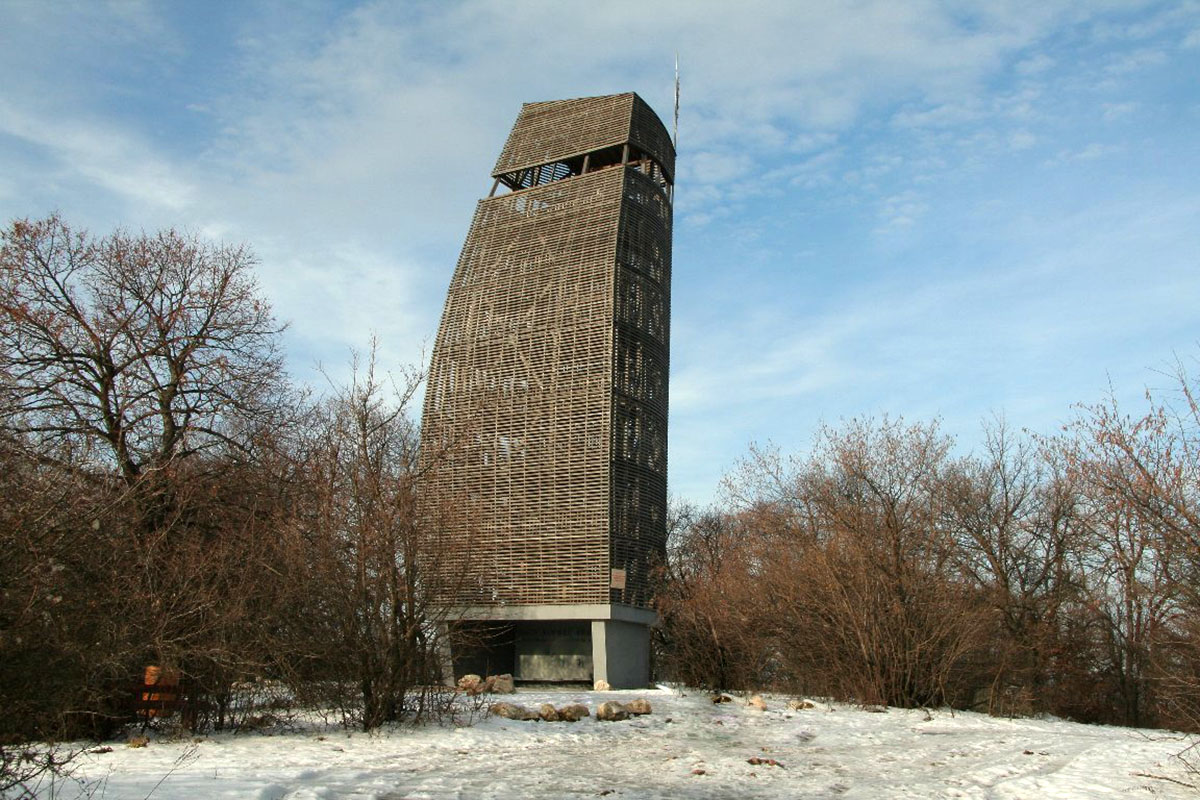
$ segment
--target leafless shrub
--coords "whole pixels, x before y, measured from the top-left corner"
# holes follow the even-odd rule
[[[874,704],[929,705],[946,700],[972,652],[980,647],[986,617],[977,590],[958,578],[953,560],[955,541],[946,525],[942,480],[948,468],[948,441],[932,426],[909,426],[886,420],[824,430],[820,445],[808,459],[789,462],[770,450],[756,450],[728,486],[735,510],[692,518],[672,548],[670,577],[662,606],[669,658],[691,670],[679,676],[713,688],[749,688],[766,685]]]
[[[763,618],[745,537],[750,531],[736,517],[715,512],[701,513],[689,507],[673,508],[666,577],[657,596],[663,623],[656,631],[658,671],[667,678],[716,691],[746,688],[764,683],[774,649],[770,623]]]
[[[440,650],[446,611],[437,587],[438,565],[450,556],[441,551],[435,517],[420,502],[423,474],[418,464],[418,436],[406,409],[420,378],[413,373],[389,385],[377,374],[373,351],[365,363],[356,364],[351,384],[321,404],[313,418],[311,434],[301,455],[307,491],[290,523],[289,547],[304,590],[288,618],[296,635],[287,667],[291,683],[299,693],[318,685],[348,720],[370,729],[392,722],[442,716],[448,707],[441,693],[429,689],[441,680]]]
[[[6,510],[0,548],[11,566],[0,579],[0,638],[14,657],[0,666],[0,691],[31,712],[19,717],[25,730],[39,735],[103,733],[129,716],[135,679],[147,663],[178,667],[195,693],[218,696],[222,688],[263,660],[249,643],[266,596],[257,568],[271,560],[265,528],[273,483],[261,471],[260,454],[290,415],[275,323],[252,278],[253,259],[245,249],[214,245],[170,231],[154,235],[117,233],[99,239],[79,233],[55,217],[42,221],[16,221],[0,235],[0,438],[10,467],[3,490]],[[35,676],[41,685],[27,692],[26,677]],[[212,708],[207,697],[192,710]]]
[[[54,797],[54,787],[66,784],[80,790],[80,796],[86,793],[86,786],[73,777],[73,763],[81,750],[51,743],[11,741],[0,745],[0,797],[10,800],[32,800],[47,793]]]

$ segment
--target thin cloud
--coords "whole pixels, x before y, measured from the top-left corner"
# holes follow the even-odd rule
[[[879,213],[879,225],[875,228],[876,233],[884,234],[901,229],[909,228],[926,215],[929,210],[929,205],[915,192],[910,190],[884,198]]]
[[[152,148],[138,136],[105,123],[76,119],[65,125],[61,121],[40,117],[22,111],[0,97],[0,132],[45,152],[54,165],[54,169],[71,178],[90,181],[140,207],[163,208],[176,212],[187,209],[195,192],[189,182],[180,176],[169,162],[155,155]]]
[[[1106,103],[1101,104],[1103,118],[1107,121],[1111,121],[1126,117],[1137,112],[1140,106],[1139,102],[1127,101],[1128,102]]]

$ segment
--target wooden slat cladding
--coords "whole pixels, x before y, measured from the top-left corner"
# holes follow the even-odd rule
[[[496,172],[533,168],[550,182],[480,201],[449,290],[432,358],[423,422],[423,451],[431,457],[431,494],[448,544],[464,555],[450,566],[459,573],[450,602],[463,605],[624,603],[648,606],[650,568],[665,548],[666,447],[671,205],[661,166],[674,161],[668,138],[657,166],[621,163],[575,174],[540,170],[542,162],[628,142],[636,125],[657,136],[643,116],[648,113],[664,137],[666,131],[636,94],[525,105]],[[613,568],[627,570],[625,589],[611,588]]]
[[[617,255],[613,366],[613,485],[610,556],[613,565],[627,570],[625,590],[610,589],[610,601],[645,607],[651,604],[652,573],[666,549],[667,439],[671,246],[671,207],[651,177],[629,168],[625,177]]]

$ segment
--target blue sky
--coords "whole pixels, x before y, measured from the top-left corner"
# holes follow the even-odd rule
[[[636,90],[670,123],[675,51],[682,71],[672,313],[670,485],[672,495],[704,503],[753,441],[805,452],[820,424],[867,415],[935,419],[968,450],[979,440],[980,420],[1001,413],[1011,425],[1049,434],[1071,416],[1074,403],[1099,401],[1110,389],[1133,408],[1175,356],[1196,356],[1200,326],[1200,2],[907,1],[747,2],[532,2],[87,2],[0,0],[0,219],[52,213],[95,232],[175,226],[255,248],[263,289],[284,321],[292,375],[319,388],[346,370],[350,352],[378,334],[385,367],[426,361],[457,254],[493,163],[522,102]]]

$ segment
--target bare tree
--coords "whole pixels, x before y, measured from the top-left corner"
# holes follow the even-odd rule
[[[913,425],[886,419],[879,421],[852,421],[839,431],[828,431],[799,482],[822,530],[824,564],[831,601],[839,604],[828,620],[840,618],[849,631],[848,646],[836,651],[847,675],[859,675],[862,701],[910,706],[937,704],[948,699],[949,684],[958,665],[976,644],[979,621],[971,591],[952,578],[954,539],[944,522],[941,480],[947,466],[950,441],[935,424]]]
[[[977,592],[957,577],[954,560],[956,541],[946,522],[943,488],[950,444],[935,425],[910,425],[886,419],[848,422],[840,428],[824,428],[814,452],[805,459],[783,459],[776,451],[757,449],[726,485],[737,509],[732,516],[747,532],[733,541],[719,560],[745,565],[708,604],[712,609],[740,608],[749,628],[770,630],[769,669],[756,673],[782,686],[872,703],[919,705],[946,701],[971,651],[978,647],[983,616]]]
[[[756,559],[748,537],[757,537],[757,531],[737,516],[713,511],[701,512],[689,506],[671,508],[666,571],[656,602],[663,621],[656,631],[661,656],[659,666],[671,679],[717,691],[747,689],[762,685],[770,679],[770,665],[773,659],[775,627],[764,623]]]
[[[1182,409],[1151,400],[1149,410],[1141,416],[1125,414],[1114,400],[1084,408],[1060,446],[1073,472],[1086,487],[1093,559],[1090,571],[1090,607],[1097,626],[1116,719],[1129,725],[1169,724],[1192,728],[1200,727],[1200,705],[1194,700],[1200,651],[1194,621],[1200,610],[1196,588],[1200,570],[1200,447],[1197,434],[1198,415],[1193,389],[1182,366],[1177,377]]]
[[[44,221],[15,221],[0,237],[0,366],[6,379],[0,386],[9,396],[4,423],[44,444],[66,438],[83,442],[90,457],[113,466],[130,486],[180,460],[221,447],[243,452],[253,448],[254,435],[279,409],[273,402],[284,385],[277,325],[252,276],[254,259],[246,248],[215,245],[172,231],[136,236],[121,232],[99,239],[73,231],[56,216]]]
[[[957,562],[964,578],[983,592],[999,623],[998,639],[990,656],[995,676],[987,699],[992,711],[1013,710],[1018,705],[1048,707],[1054,659],[1058,650],[1059,614],[1080,600],[1082,529],[1077,489],[1046,452],[1040,450],[1032,439],[1015,433],[1001,420],[984,427],[984,453],[959,459],[947,472],[943,484],[948,522],[957,535]]]
[[[152,235],[118,232],[100,239],[73,230],[53,216],[43,221],[17,220],[0,234],[0,429],[25,481],[42,484],[59,497],[58,506],[38,509],[21,504],[20,487],[4,487],[11,518],[0,543],[21,553],[20,567],[2,576],[6,616],[0,613],[0,636],[37,628],[36,644],[21,651],[79,689],[40,700],[70,704],[74,715],[112,721],[125,713],[131,678],[148,659],[183,666],[189,677],[210,688],[224,667],[249,657],[239,632],[255,619],[265,601],[255,571],[269,559],[261,525],[271,492],[247,493],[271,482],[248,480],[258,452],[292,416],[275,322],[252,277],[253,258],[245,248],[216,245],[170,231]],[[21,614],[20,597],[45,598]],[[6,679],[4,693],[20,691]]]
[[[302,462],[310,490],[293,522],[295,543],[303,552],[306,598],[299,601],[305,618],[298,626],[306,631],[310,664],[317,665],[318,674],[302,675],[302,662],[293,672],[305,685],[333,689],[331,700],[367,730],[434,710],[440,674],[439,640],[447,612],[438,585],[449,556],[441,547],[435,514],[420,503],[423,475],[418,459],[418,432],[407,412],[421,376],[411,372],[390,383],[376,372],[374,348],[365,364],[356,362],[351,383],[319,406]]]

